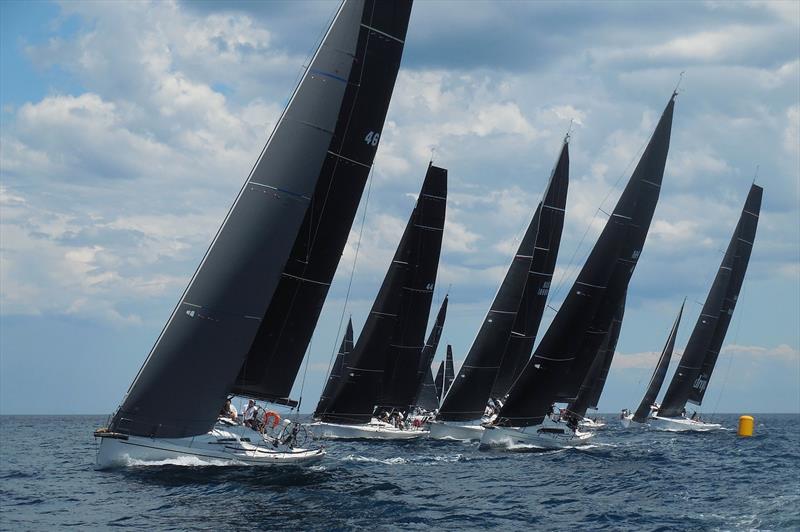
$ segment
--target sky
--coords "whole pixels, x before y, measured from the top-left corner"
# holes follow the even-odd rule
[[[464,358],[547,181],[564,135],[571,128],[570,184],[564,232],[548,309],[539,332],[541,337],[602,228],[682,73],[663,188],[649,235],[630,286],[623,327],[600,412],[637,407],[682,300],[688,298],[672,366],[687,342],[753,180],[765,188],[757,238],[744,286],[702,409],[706,413],[800,412],[800,2],[463,2],[430,0],[414,4],[401,68],[371,177],[369,201],[364,198],[294,392],[303,412],[313,411],[339,338],[342,317],[352,316],[357,336],[385,273],[431,159],[449,170],[448,211],[432,318],[447,291],[451,300],[438,359],[452,343],[457,367]],[[5,0],[0,9],[0,414],[109,414],[116,408],[197,266],[338,6],[332,1],[274,2],[21,2]],[[354,289],[345,298],[351,273]]]

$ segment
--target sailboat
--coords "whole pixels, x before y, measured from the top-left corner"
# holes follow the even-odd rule
[[[537,447],[568,447],[584,443],[594,433],[580,430],[575,420],[564,420],[553,412],[554,402],[574,400],[600,351],[600,347],[612,333],[612,324],[624,299],[628,284],[642,251],[659,196],[669,145],[675,94],[673,93],[640,160],[619,199],[615,208],[578,276],[531,359],[509,391],[505,402],[493,422],[485,428],[481,441],[482,446],[508,447],[521,444]]]
[[[756,234],[763,192],[762,187],[752,184],[735,229],[704,305],[662,403],[650,421],[651,427],[662,430],[679,431],[707,431],[722,428],[719,424],[705,422],[686,416],[685,407],[687,402],[701,405],[741,290]]]
[[[433,326],[423,349],[417,373],[417,393],[413,402],[413,406],[412,410],[416,410],[420,414],[431,413],[438,408],[439,400],[436,390],[436,385],[431,370],[431,365],[439,344],[444,325],[449,297],[445,296],[438,313]]]
[[[254,465],[313,462],[325,456],[322,449],[304,449],[297,435],[307,433],[300,424],[281,425],[273,436],[219,417],[227,396],[235,394],[291,406],[298,403],[288,397],[345,243],[376,152],[401,59],[412,1],[344,0],[237,197],[190,282],[108,426],[95,432],[100,441],[97,460],[100,467],[130,463],[130,459],[150,461],[190,457],[219,462]]]
[[[531,322],[538,326],[549,289],[563,225],[569,175],[568,137],[566,137],[542,199],[537,207],[513,259],[463,364],[443,400],[435,419],[430,424],[431,437],[437,439],[460,440],[479,440],[483,429],[482,424],[491,413],[487,411],[487,405],[505,357],[525,358],[524,352],[530,344],[537,328],[531,328]],[[521,312],[526,323],[518,323],[517,318]],[[516,363],[507,365],[508,371],[515,371]]]
[[[341,379],[331,396],[324,411],[317,410],[317,421],[312,425],[318,437],[327,438],[407,439],[420,437],[427,432],[420,427],[406,427],[403,421],[416,396],[418,381],[417,377],[437,274],[444,225],[447,190],[447,170],[430,164],[417,201],[363,329],[350,355],[346,357]]]
[[[622,301],[612,321],[610,331],[604,339],[592,364],[586,378],[580,388],[577,397],[567,405],[566,410],[562,412],[562,418],[577,418],[579,426],[593,429],[605,427],[605,423],[585,417],[589,408],[597,409],[600,397],[604,388],[614,355],[621,329],[625,305],[625,296]]]
[[[685,299],[671,329],[666,343],[662,351],[644,396],[637,409],[634,413],[623,411],[620,417],[620,422],[624,428],[628,428],[632,421],[641,424],[646,423],[652,411],[657,410],[657,406],[655,402],[666,375],[673,352],[677,333],[685,304]]]

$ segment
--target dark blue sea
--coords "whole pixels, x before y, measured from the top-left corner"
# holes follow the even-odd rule
[[[607,425],[586,448],[531,453],[481,451],[476,444],[425,441],[395,443],[329,442],[327,460],[310,468],[249,468],[233,466],[141,466],[101,471],[93,467],[97,447],[91,432],[106,420],[99,416],[7,416],[0,418],[0,526],[3,530],[86,529],[214,530],[233,529],[350,530],[434,529],[649,530],[688,529],[748,530],[800,530],[800,415],[757,415],[755,438],[737,438],[735,430],[737,416],[725,415],[715,417],[732,431],[686,434],[620,428],[611,414]]]

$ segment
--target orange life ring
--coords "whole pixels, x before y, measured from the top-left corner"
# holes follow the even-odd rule
[[[280,415],[276,412],[272,411],[266,411],[264,415],[264,426],[271,426],[271,428],[274,428],[280,423],[281,419]]]

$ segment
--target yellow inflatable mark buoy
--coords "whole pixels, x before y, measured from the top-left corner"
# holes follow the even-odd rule
[[[739,419],[738,431],[738,435],[742,437],[749,437],[753,436],[754,426],[754,417],[747,415],[742,415]]]

